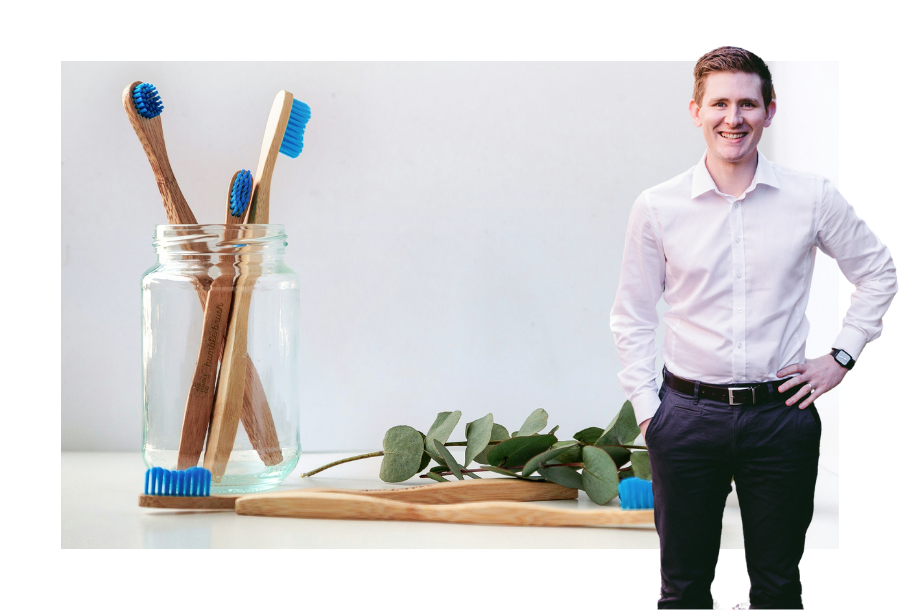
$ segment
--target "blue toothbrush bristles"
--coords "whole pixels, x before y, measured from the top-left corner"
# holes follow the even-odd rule
[[[311,115],[309,106],[301,101],[294,99],[292,105],[290,116],[280,148],[279,152],[293,158],[298,157],[303,148],[303,137],[306,125]]]
[[[653,500],[652,485],[651,481],[644,480],[637,477],[629,477],[619,482],[619,494],[621,507],[626,510],[637,509],[652,509],[654,506]]]
[[[156,117],[163,111],[163,106],[157,90],[154,85],[147,83],[141,83],[134,88],[132,96],[135,107],[138,113],[143,117],[149,119]]]
[[[211,487],[211,472],[204,468],[194,467],[181,471],[168,471],[157,466],[148,470],[145,476],[144,494],[149,495],[172,496],[209,496]]]
[[[235,217],[241,216],[249,203],[252,190],[252,176],[250,171],[241,169],[234,181],[229,200],[230,206],[230,214]]]

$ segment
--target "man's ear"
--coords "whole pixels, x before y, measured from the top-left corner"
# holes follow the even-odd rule
[[[777,105],[774,99],[770,101],[767,110],[766,119],[764,123],[764,127],[769,127],[776,112]]]
[[[692,118],[693,122],[696,127],[701,127],[702,123],[699,117],[700,108],[697,104],[693,98],[689,101],[689,111]]]

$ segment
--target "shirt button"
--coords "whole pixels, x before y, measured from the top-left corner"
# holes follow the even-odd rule
[[[742,275],[741,273],[737,273],[736,277],[739,279],[743,276]]]
[[[740,348],[742,347],[742,343],[737,343],[737,347]]]
[[[740,243],[740,238],[736,238],[735,241],[736,243]]]
[[[738,204],[739,203],[735,202],[733,207],[735,208],[733,209],[737,209],[738,208]]]
[[[737,381],[741,381],[743,380],[743,376],[738,376],[737,379]]]
[[[740,307],[739,307],[735,310],[739,313],[740,313],[744,310]]]

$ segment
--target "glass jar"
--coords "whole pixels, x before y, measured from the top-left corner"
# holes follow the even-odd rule
[[[298,356],[299,334],[299,291],[297,274],[284,264],[286,238],[283,225],[158,225],[154,240],[159,261],[142,277],[143,455],[146,466],[173,470],[202,465],[213,472],[212,493],[245,493],[274,488],[294,469],[300,458]]]

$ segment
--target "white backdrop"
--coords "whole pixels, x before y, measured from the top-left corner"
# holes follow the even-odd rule
[[[165,104],[163,120],[170,159],[185,196],[201,222],[222,222],[228,180],[238,168],[255,170],[264,124],[274,93],[285,88],[312,107],[303,153],[295,160],[280,156],[273,183],[271,221],[285,224],[289,238],[287,262],[300,276],[303,295],[301,422],[304,452],[378,449],[385,429],[402,423],[426,430],[438,411],[460,409],[465,423],[493,411],[495,420],[513,429],[535,408],[544,407],[565,437],[590,424],[604,427],[625,399],[616,377],[620,367],[609,324],[628,214],[639,192],[695,165],[704,150],[702,136],[688,118],[692,62],[346,63],[64,63],[62,69],[62,450],[138,450],[141,440],[140,319],[139,278],[155,262],[150,235],[165,218],[155,181],[121,105],[121,90],[134,79],[155,83]],[[838,180],[837,62],[772,63],[779,111],[760,148],[773,161]],[[827,352],[839,326],[838,287],[843,280],[832,260],[819,255],[809,313],[812,325],[808,355]],[[824,421],[822,461],[837,470],[837,392],[817,402]]]

